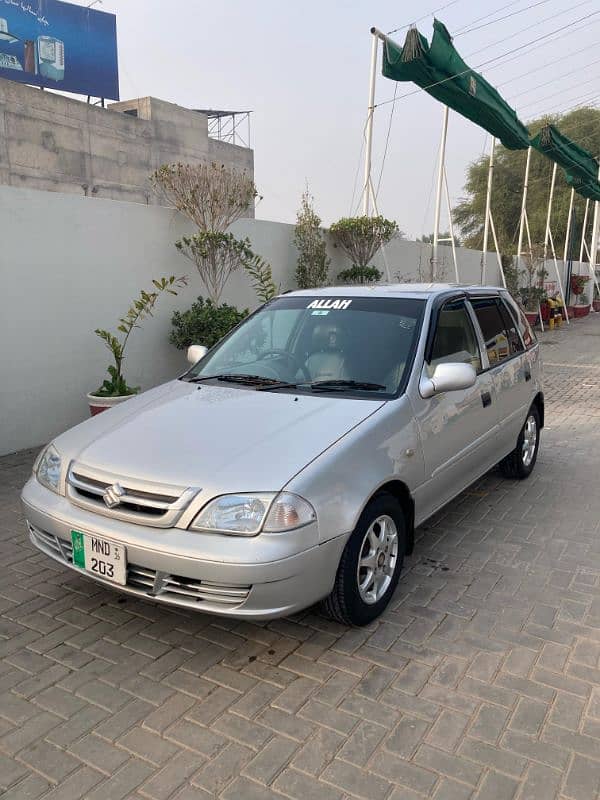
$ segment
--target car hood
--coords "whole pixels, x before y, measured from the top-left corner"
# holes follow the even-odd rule
[[[56,444],[64,456],[91,467],[121,476],[140,478],[166,484],[202,487],[204,493],[217,494],[229,492],[281,489],[310,462],[353,428],[384,405],[386,401],[263,391],[220,385],[196,385],[180,381],[173,381],[130,400],[85,422],[58,438]]]

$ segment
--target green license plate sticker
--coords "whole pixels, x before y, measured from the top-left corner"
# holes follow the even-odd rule
[[[85,569],[85,557],[84,538],[84,534],[78,531],[72,530],[71,534],[73,549],[73,564],[81,569]]]

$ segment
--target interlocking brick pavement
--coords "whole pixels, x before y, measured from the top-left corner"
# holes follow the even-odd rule
[[[24,452],[0,459],[0,787],[5,798],[187,800],[214,797],[239,800],[295,799],[436,800],[593,800],[600,793],[600,319],[593,317],[544,335],[542,347],[546,366],[547,423],[536,473],[526,482],[510,482],[491,472],[419,529],[416,547],[388,611],[367,629],[350,630],[321,616],[314,608],[289,619],[257,624],[177,611],[118,595],[61,568],[29,546],[17,497],[30,469],[34,453]]]

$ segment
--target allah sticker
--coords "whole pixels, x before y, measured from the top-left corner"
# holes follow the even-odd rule
[[[352,301],[351,299],[330,299],[324,299],[314,300],[306,307],[309,309],[332,310],[346,310],[351,305]]]

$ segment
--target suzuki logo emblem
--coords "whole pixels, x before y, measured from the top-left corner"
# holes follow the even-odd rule
[[[122,498],[126,493],[122,486],[118,483],[116,483],[108,487],[107,487],[102,496],[106,506],[110,509],[114,508],[120,504]]]

